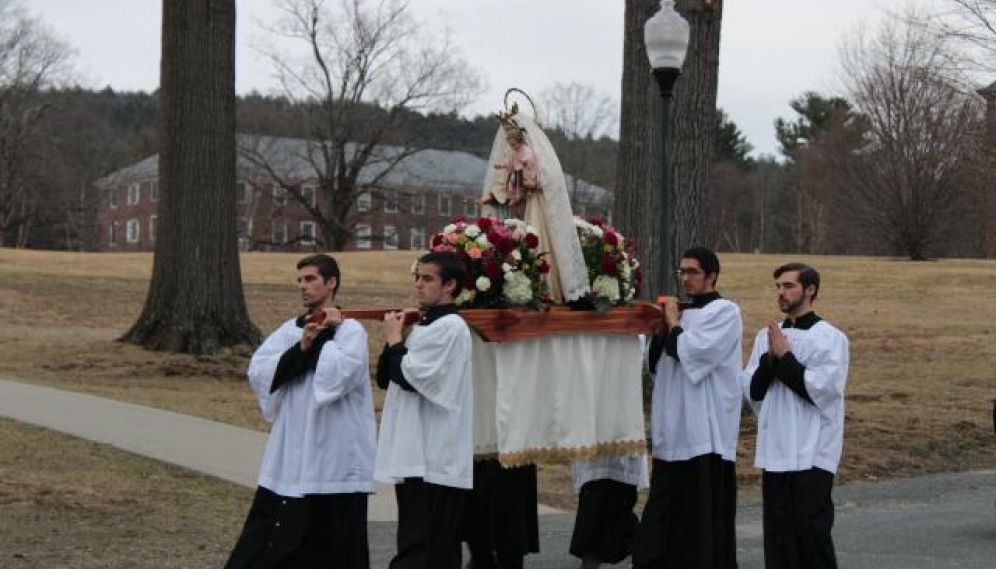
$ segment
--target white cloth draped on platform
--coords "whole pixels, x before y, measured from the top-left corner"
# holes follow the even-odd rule
[[[473,343],[474,397],[474,433],[475,455],[497,454],[504,466],[555,460],[593,461],[601,457],[620,457],[639,454],[646,448],[642,405],[640,357],[641,343],[638,336],[586,333],[582,334],[556,334],[532,340],[495,343],[484,342],[475,333]]]

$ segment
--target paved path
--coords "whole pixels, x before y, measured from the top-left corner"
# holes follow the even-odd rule
[[[993,569],[996,565],[996,470],[881,482],[852,484],[835,489],[837,520],[834,533],[841,569]],[[132,404],[0,379],[0,416],[90,439],[247,486],[253,487],[266,436],[262,433]],[[527,569],[575,569],[578,562],[566,554],[573,516],[547,510],[541,521],[541,554],[527,557]],[[385,568],[394,549],[395,511],[391,492],[381,490],[370,503],[372,568]],[[738,556],[741,569],[763,568],[759,504],[749,501],[738,508]]]
[[[0,416],[103,443],[137,454],[178,465],[241,485],[254,488],[268,435],[261,432],[167,411],[95,396],[25,383],[0,379]],[[393,521],[398,519],[392,486],[380,485],[369,503],[368,515],[369,521]],[[542,514],[561,513],[557,510],[543,507]]]

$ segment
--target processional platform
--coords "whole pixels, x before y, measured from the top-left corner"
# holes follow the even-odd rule
[[[542,310],[511,308],[460,310],[460,314],[473,330],[474,420],[475,456],[497,457],[505,467],[533,463],[563,463],[633,455],[646,452],[642,394],[643,342],[640,335],[659,333],[664,329],[663,309],[657,304],[639,302],[626,306],[613,307],[604,312],[555,306]],[[345,317],[372,319],[382,318],[385,310],[345,310]]]

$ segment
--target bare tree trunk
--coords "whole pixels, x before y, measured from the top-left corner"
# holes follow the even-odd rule
[[[616,189],[616,216],[619,228],[638,243],[644,278],[642,299],[654,298],[664,283],[656,282],[663,244],[671,247],[676,259],[683,247],[705,242],[704,208],[708,176],[712,165],[717,89],[719,44],[722,7],[722,0],[678,0],[677,9],[689,22],[691,28],[688,55],[675,88],[673,158],[676,235],[669,238],[659,235],[659,221],[661,213],[661,99],[646,53],[643,36],[644,23],[659,9],[657,0],[626,0],[619,160]]]
[[[681,251],[688,247],[708,243],[711,236],[706,234],[709,224],[704,222],[708,214],[706,210],[708,182],[715,154],[715,121],[717,102],[720,38],[723,4],[722,0],[678,0],[676,4],[678,12],[687,19],[690,25],[690,42],[682,75],[675,87],[675,120],[674,158],[675,234],[674,248],[676,261]]]
[[[226,346],[258,342],[261,335],[248,316],[242,287],[236,232],[236,163],[234,78],[235,0],[163,0],[160,130],[161,148],[159,167],[161,196],[153,273],[143,314],[122,339],[155,350],[194,353],[213,353]]]
[[[619,164],[617,172],[615,211],[614,217],[620,230],[637,243],[644,278],[641,298],[652,299],[663,286],[655,280],[661,258],[661,243],[657,221],[661,214],[660,169],[657,165],[661,159],[660,136],[661,100],[647,57],[643,37],[643,25],[657,9],[658,3],[654,0],[626,0],[625,20],[620,133]]]

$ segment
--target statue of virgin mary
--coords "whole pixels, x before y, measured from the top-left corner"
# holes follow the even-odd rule
[[[551,300],[555,303],[571,302],[583,297],[589,292],[589,279],[581,247],[574,224],[565,175],[551,143],[532,117],[520,110],[514,103],[511,108],[498,114],[500,126],[493,145],[484,186],[485,191],[481,201],[486,216],[501,211],[495,206],[506,206],[513,216],[520,217],[537,231],[540,242],[539,250],[546,252],[550,271],[547,276]]]

